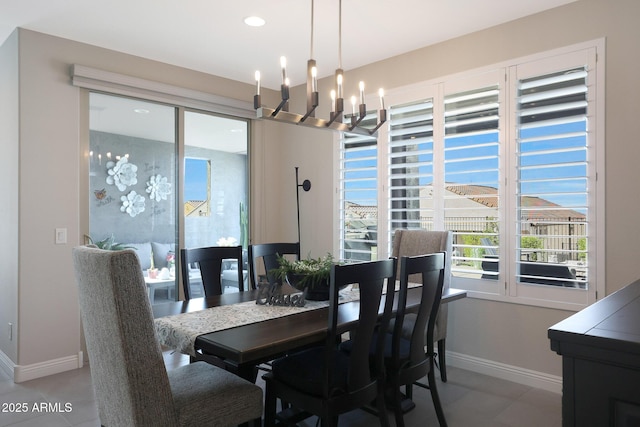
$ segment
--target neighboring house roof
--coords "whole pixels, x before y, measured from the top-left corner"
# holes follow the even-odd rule
[[[346,201],[345,204],[345,208],[348,217],[353,218],[369,219],[373,218],[377,218],[378,210],[377,206],[371,205],[360,205],[352,202]]]
[[[522,208],[539,208],[535,210],[528,210],[526,209],[522,211],[523,218],[532,221],[538,220],[538,221],[570,218],[578,221],[586,218],[584,214],[574,210],[565,208],[555,203],[539,197],[523,196],[521,199]],[[487,208],[494,209],[498,209],[498,200],[497,189],[493,187],[480,185],[460,185],[452,184],[445,187],[448,192],[455,194],[466,200],[470,200]],[[350,218],[372,219],[377,218],[378,210],[377,206],[367,205],[361,205],[346,201],[345,204],[346,216]],[[423,189],[431,188],[430,184]]]
[[[542,198],[529,196],[523,196],[520,201],[523,208],[542,208],[534,211],[524,210],[522,213],[525,218],[529,220],[545,220],[557,218],[565,218],[584,219],[586,218],[584,214],[574,210],[565,208],[557,204]],[[446,189],[451,192],[467,198],[492,208],[497,208],[498,204],[497,189],[489,186],[473,185],[447,185]]]
[[[209,211],[208,205],[208,201],[187,201],[184,205],[184,212],[185,216],[201,216],[206,215]]]
[[[448,185],[444,188],[453,193],[462,196],[472,196],[467,198],[490,208],[497,208],[498,204],[497,189],[489,186],[471,185]]]

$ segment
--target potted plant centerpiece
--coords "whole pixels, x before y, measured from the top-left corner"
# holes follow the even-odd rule
[[[308,257],[307,259],[295,260],[290,260],[282,256],[278,255],[279,268],[269,271],[277,277],[286,281],[293,287],[301,291],[306,291],[306,299],[320,301],[329,299],[329,287],[331,267],[335,263],[332,255],[328,252],[325,256],[317,258]]]

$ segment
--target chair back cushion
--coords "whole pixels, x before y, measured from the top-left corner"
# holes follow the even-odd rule
[[[78,286],[81,315],[91,369],[91,374],[102,424],[110,426],[168,426],[177,425],[169,382],[160,347],[155,335],[152,313],[142,272],[135,250],[107,251],[93,247],[81,246],[73,249],[73,256],[75,275]]]

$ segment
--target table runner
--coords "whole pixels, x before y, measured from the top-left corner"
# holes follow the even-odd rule
[[[297,307],[258,305],[255,301],[251,301],[209,308],[193,312],[173,315],[155,319],[155,326],[156,334],[160,343],[170,348],[174,348],[184,354],[196,357],[195,340],[200,335],[236,327],[322,308],[329,306],[329,301],[316,301],[306,300],[305,307]],[[350,285],[339,292],[339,304],[359,300],[359,290],[353,289]],[[409,283],[409,289],[422,285],[418,283]],[[400,289],[397,281],[395,290]],[[386,284],[382,291],[386,294]]]
[[[305,306],[301,307],[276,306],[268,305],[259,305],[254,301],[250,301],[210,308],[198,311],[163,317],[155,319],[155,326],[156,334],[160,343],[168,347],[173,348],[185,354],[195,356],[195,339],[200,335],[272,319],[291,315],[307,311],[328,307],[330,301],[314,301],[306,300]],[[354,289],[350,286],[339,292],[340,303],[358,300],[360,291]]]

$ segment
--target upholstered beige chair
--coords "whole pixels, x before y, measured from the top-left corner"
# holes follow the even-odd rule
[[[445,274],[443,288],[445,294],[450,287],[451,276],[452,236],[452,231],[405,230],[399,229],[394,232],[392,256],[399,259],[404,256],[412,256],[428,254],[440,252],[445,252]],[[436,321],[434,335],[434,339],[437,343],[438,362],[441,378],[443,382],[447,382],[445,355],[445,349],[447,329],[448,308],[446,304],[441,304]],[[415,319],[415,315],[409,314],[405,318],[406,329],[409,334],[413,329],[411,324]]]
[[[155,333],[151,308],[139,260],[134,250],[106,251],[93,247],[81,246],[73,249],[74,268],[79,290],[80,308],[90,363],[90,370],[102,425],[130,427],[139,426],[229,426],[249,422],[259,425],[262,412],[262,389],[222,369],[203,362],[197,362],[167,371]]]

